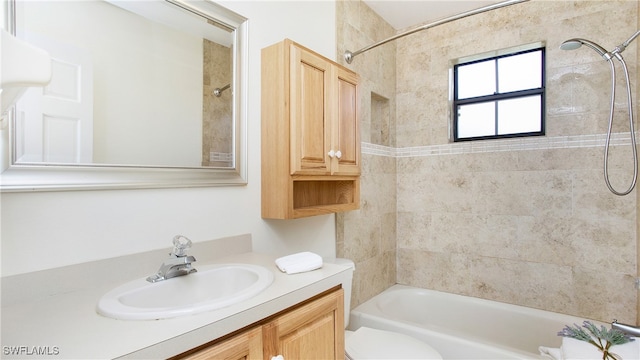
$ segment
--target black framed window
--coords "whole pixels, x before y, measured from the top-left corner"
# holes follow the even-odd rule
[[[544,135],[545,63],[545,47],[517,52],[454,65],[453,74],[454,93],[453,108],[453,131],[454,141],[462,141],[499,138]]]

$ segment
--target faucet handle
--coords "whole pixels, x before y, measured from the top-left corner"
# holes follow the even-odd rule
[[[182,235],[177,235],[173,238],[173,242],[174,248],[172,254],[179,257],[187,255],[186,254],[185,250],[191,247],[192,243],[192,241],[186,237]]]

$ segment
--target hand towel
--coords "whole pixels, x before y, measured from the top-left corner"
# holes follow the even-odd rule
[[[563,360],[562,349],[558,348],[552,348],[541,346],[539,348],[540,355],[545,359],[559,360]]]
[[[317,254],[310,252],[302,252],[293,254],[276,259],[275,262],[280,271],[290,274],[305,272],[321,268],[323,264],[322,258]]]

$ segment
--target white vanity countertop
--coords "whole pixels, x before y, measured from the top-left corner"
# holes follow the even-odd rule
[[[348,280],[349,267],[325,263],[321,269],[299,274],[289,275],[280,272],[275,265],[275,256],[255,253],[244,253],[219,259],[202,265],[221,263],[246,263],[264,266],[274,272],[274,280],[272,285],[255,297],[222,309],[177,318],[160,320],[116,320],[96,314],[96,304],[102,295],[120,284],[110,284],[98,287],[40,299],[2,308],[2,358],[110,359],[119,357],[153,359],[173,356],[256,322]],[[42,352],[42,356],[36,355],[38,351]]]

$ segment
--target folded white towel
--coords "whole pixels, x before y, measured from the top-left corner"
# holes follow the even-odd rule
[[[571,338],[563,337],[562,350],[564,360],[579,359],[602,359],[602,353],[593,345],[586,342]],[[637,337],[636,340],[625,344],[612,346],[609,351],[614,354],[618,355],[618,358],[626,360],[635,359],[640,359],[640,342]]]
[[[558,348],[552,348],[541,346],[539,348],[540,355],[544,358],[546,359],[559,360],[563,360],[562,349]]]
[[[602,359],[602,353],[593,345],[589,343],[571,338],[563,337],[561,348],[555,348],[539,347],[540,355],[547,359],[560,360],[595,359]],[[615,345],[610,348],[610,352],[616,355],[617,359],[629,360],[640,359],[640,338],[634,338],[637,340],[621,345]]]
[[[305,272],[321,268],[323,264],[322,258],[317,254],[310,252],[302,252],[293,254],[276,259],[275,262],[280,271],[290,274]]]

